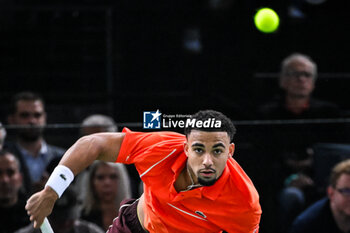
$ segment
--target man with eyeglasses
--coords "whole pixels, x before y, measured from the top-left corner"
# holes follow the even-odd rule
[[[337,164],[332,170],[330,178],[330,184],[327,190],[327,197],[316,202],[297,217],[291,228],[290,233],[308,233],[312,232],[325,233],[350,233],[350,158]]]
[[[266,119],[300,119],[323,118],[339,117],[339,108],[335,104],[325,101],[318,100],[312,97],[312,94],[315,88],[315,84],[317,77],[317,65],[309,56],[298,53],[294,53],[283,59],[281,66],[281,71],[279,79],[279,85],[285,96],[262,106],[259,110],[262,117]]]
[[[13,96],[10,106],[8,120],[9,124],[17,126],[16,133],[16,138],[15,142],[8,142],[5,144],[5,148],[15,154],[18,158],[21,164],[21,170],[24,180],[24,186],[26,193],[30,194],[35,191],[42,188],[46,181],[47,177],[45,170],[47,165],[56,157],[61,157],[64,153],[63,149],[46,143],[43,136],[44,128],[46,124],[46,117],[45,106],[43,98],[36,93],[28,92],[22,92]]]

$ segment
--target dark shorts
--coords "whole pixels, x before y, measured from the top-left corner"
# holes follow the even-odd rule
[[[132,199],[126,199],[126,200],[121,201],[118,218],[114,219],[113,223],[109,228],[107,232],[108,233],[148,233],[142,227],[139,221],[137,214],[137,208],[138,200]]]

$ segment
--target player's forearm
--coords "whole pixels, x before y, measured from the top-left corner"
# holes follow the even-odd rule
[[[90,136],[87,136],[80,139],[71,147],[70,147],[64,155],[60,162],[60,164],[65,166],[69,168],[73,173],[75,175],[79,174],[79,173],[95,161],[98,157],[101,149],[100,146],[95,143],[93,143],[97,140],[95,138]]]
[[[75,176],[91,164],[96,160],[102,160],[110,162],[115,162],[117,158],[122,141],[124,137],[124,133],[103,133],[101,134],[97,134],[86,136],[81,138],[70,148],[67,151],[60,162],[60,164],[65,166],[69,168]]]

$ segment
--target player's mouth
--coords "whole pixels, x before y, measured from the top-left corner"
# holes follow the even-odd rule
[[[200,175],[203,177],[211,177],[215,175],[215,170],[213,169],[203,169],[199,171]]]

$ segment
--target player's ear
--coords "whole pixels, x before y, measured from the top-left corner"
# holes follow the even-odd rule
[[[234,153],[235,149],[235,144],[233,143],[231,143],[229,147],[229,156],[232,157]]]
[[[184,151],[187,157],[188,157],[189,153],[189,147],[187,142],[184,142],[183,146],[184,144]]]

